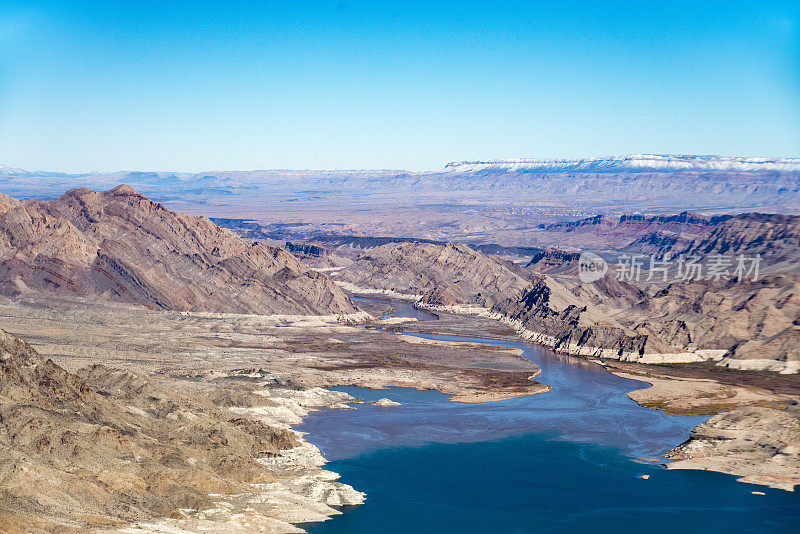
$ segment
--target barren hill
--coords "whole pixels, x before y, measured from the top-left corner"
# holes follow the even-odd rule
[[[244,313],[333,315],[354,313],[358,310],[327,276],[310,270],[287,251],[259,244],[248,244],[228,230],[219,228],[206,218],[172,212],[125,185],[103,192],[77,188],[52,201],[20,201],[4,195],[0,201],[0,291],[6,294],[18,294],[31,291],[99,298],[135,303],[158,309]]]

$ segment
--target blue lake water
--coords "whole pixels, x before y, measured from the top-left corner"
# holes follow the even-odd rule
[[[690,430],[706,417],[676,417],[636,405],[625,393],[649,384],[614,376],[591,362],[559,355],[530,343],[455,336],[418,334],[425,338],[480,342],[521,348],[543,371],[536,379],[553,388],[545,394],[475,405],[450,402],[443,393],[397,388],[383,389],[337,388],[369,402],[385,396],[404,405],[385,409],[365,404],[354,410],[325,410],[311,414],[298,428],[332,461],[327,467],[341,474],[343,481],[368,494],[366,504],[348,509],[328,522],[303,526],[312,533],[423,532],[679,532],[800,532],[800,494],[739,483],[733,477],[711,472],[667,471],[658,463],[663,453],[688,438]],[[408,304],[392,302],[400,315],[411,314]],[[764,491],[767,496],[753,495],[750,491]],[[415,315],[422,321],[434,316]]]

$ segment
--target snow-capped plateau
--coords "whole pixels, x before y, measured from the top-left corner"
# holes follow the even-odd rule
[[[478,161],[450,162],[445,167],[445,171],[455,173],[498,172],[534,172],[551,173],[572,172],[595,173],[620,172],[671,172],[694,171],[757,172],[769,171],[790,172],[800,172],[800,158],[723,157],[719,156],[634,154],[625,156],[569,159],[509,159]]]
[[[12,176],[25,175],[29,172],[23,169],[0,165],[0,176]]]
[[[65,177],[70,175],[65,173],[41,171],[30,171],[25,169],[12,167],[3,165],[0,165],[0,177]]]

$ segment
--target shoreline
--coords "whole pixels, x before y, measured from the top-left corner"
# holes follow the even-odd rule
[[[132,524],[113,530],[121,534],[147,534],[158,532],[173,534],[199,534],[205,532],[226,532],[247,534],[253,528],[275,534],[302,534],[306,532],[302,525],[328,521],[343,513],[340,508],[344,506],[358,506],[365,502],[366,494],[339,480],[340,475],[323,467],[329,462],[317,447],[305,439],[306,433],[294,429],[311,413],[324,409],[355,409],[348,404],[359,403],[357,399],[345,393],[316,388],[300,390],[269,389],[254,393],[276,401],[278,405],[256,406],[247,408],[229,409],[232,413],[278,428],[290,431],[295,436],[296,446],[273,454],[254,458],[275,475],[272,481],[250,483],[250,490],[242,493],[209,495],[216,498],[211,507],[201,510],[181,510],[182,518],[164,517]],[[253,510],[260,505],[266,506],[267,512]]]
[[[597,358],[647,364],[682,363],[690,363],[710,361],[721,361],[728,351],[713,349],[700,349],[678,353],[653,353],[639,354],[631,352],[616,353],[612,350],[590,345],[569,344],[565,347],[560,346],[556,338],[546,334],[528,329],[522,322],[485,307],[460,305],[440,306],[426,304],[418,301],[414,304],[416,308],[440,313],[445,312],[463,315],[473,315],[496,320],[515,330],[519,338],[539,344],[555,352],[572,356],[588,358]]]

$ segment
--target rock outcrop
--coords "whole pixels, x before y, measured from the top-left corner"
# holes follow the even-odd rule
[[[517,328],[521,335],[550,347],[557,351],[575,355],[590,356],[648,363],[659,363],[665,361],[696,361],[703,359],[672,346],[655,336],[644,333],[635,327],[622,323],[613,318],[601,308],[593,305],[586,299],[581,300],[552,278],[542,276],[520,297],[506,299],[493,307],[491,312]]]
[[[0,197],[0,291],[6,294],[18,294],[31,291],[124,301],[167,310],[275,314],[345,315],[356,313],[357,309],[326,275],[310,270],[286,250],[258,244],[248,244],[230,231],[219,228],[208,219],[174,212],[138,193],[129,186],[122,185],[105,192],[77,188],[52,201],[19,201],[7,196]]]
[[[558,249],[547,249],[533,255],[525,268],[541,273],[577,274],[577,267],[580,253],[563,251]]]
[[[648,363],[685,363],[715,360],[719,365],[738,369],[778,371],[784,373],[796,373],[800,368],[800,354],[798,350],[800,335],[800,281],[796,274],[769,275],[758,281],[700,281],[688,283],[674,283],[661,290],[649,293],[631,284],[608,277],[592,284],[567,286],[545,275],[519,298],[510,298],[494,306],[491,311],[517,328],[522,335],[565,353]]]
[[[387,398],[382,398],[377,400],[370,403],[372,405],[379,407],[395,407],[400,406],[403,404]]]
[[[676,215],[662,215],[649,217],[635,214],[618,216],[598,215],[578,220],[539,225],[538,230],[554,244],[558,246],[573,246],[582,248],[621,249],[628,247],[634,251],[640,252],[646,249],[652,250],[655,243],[668,243],[672,246],[688,246],[698,238],[709,234],[718,225],[731,216],[719,216],[711,217],[688,211]]]
[[[667,457],[676,460],[666,466],[670,469],[696,469],[716,471],[740,476],[740,481],[766,485],[792,491],[800,482],[800,407],[796,403],[785,410],[752,406],[735,408],[714,416],[694,429],[689,440],[671,451]]]
[[[768,275],[758,281],[704,281],[688,283],[675,283],[621,312],[619,316],[637,324],[640,331],[650,333],[675,346],[726,350],[720,365],[740,369],[765,370],[795,373],[800,369],[800,280],[796,274]]]

